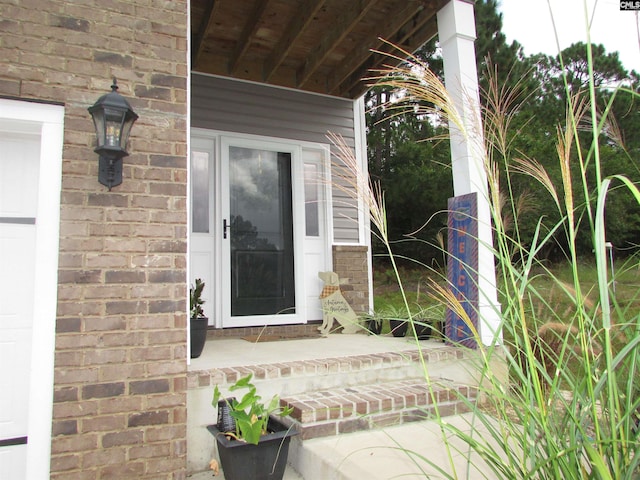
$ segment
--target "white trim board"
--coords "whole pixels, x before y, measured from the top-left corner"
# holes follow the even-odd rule
[[[34,320],[32,342],[32,356],[28,413],[28,441],[26,478],[30,480],[49,478],[50,470],[51,432],[53,400],[55,335],[57,299],[57,279],[59,244],[60,203],[64,123],[64,106],[15,100],[0,99],[0,130],[19,133],[35,133],[40,135],[40,158],[38,187],[35,285],[33,289],[38,293],[34,308]]]

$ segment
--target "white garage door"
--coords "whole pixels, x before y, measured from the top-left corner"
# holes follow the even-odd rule
[[[0,273],[0,355],[0,409],[0,440],[3,446],[0,450],[0,478],[24,478],[26,470],[26,457],[28,405],[31,356],[31,342],[33,322],[33,296],[37,201],[37,188],[40,140],[38,136],[0,132]],[[7,467],[14,476],[4,476]]]
[[[40,179],[44,173],[52,174],[52,164],[57,164],[58,178],[61,150],[46,153],[45,148],[52,147],[50,131],[43,121],[38,120],[39,110],[50,110],[50,106],[27,105],[24,109],[19,102],[0,102],[0,479],[46,478],[35,472],[36,464],[48,464],[49,451],[43,452],[47,457],[29,466],[32,458],[39,448],[33,449],[32,444],[50,443],[50,435],[43,435],[33,427],[33,409],[38,406],[49,412],[46,428],[49,432],[51,427],[52,364],[51,359],[55,320],[55,299],[52,312],[51,291],[56,292],[55,275],[57,252],[57,214],[41,222],[41,218],[51,215],[51,205],[44,207],[49,199],[38,199],[42,195]],[[50,201],[55,209],[59,210],[59,182],[54,178],[53,184],[58,186],[56,196]],[[41,380],[48,388],[33,387]],[[50,337],[49,341],[42,342],[42,333]],[[1,118],[9,112],[14,114],[14,118]],[[56,236],[50,239],[52,222]],[[51,160],[43,171],[41,163]],[[50,242],[56,247],[43,247]],[[28,120],[31,115],[36,117],[33,122]],[[43,350],[38,350],[42,345],[49,345]],[[44,301],[46,308],[38,304]],[[61,136],[61,122],[58,129]]]

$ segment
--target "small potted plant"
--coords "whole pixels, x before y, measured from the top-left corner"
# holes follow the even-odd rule
[[[431,339],[444,341],[442,334],[443,328],[443,321],[441,320],[444,315],[444,308],[439,305],[436,305],[425,308],[421,308],[416,314],[414,318],[414,323],[416,331],[417,337],[420,340],[426,340]]]
[[[363,318],[365,322],[366,327],[370,334],[375,335],[379,335],[382,330],[383,319],[373,314],[365,315]]]
[[[251,383],[252,373],[230,386],[230,391],[247,390],[240,400],[233,398],[222,399],[218,386],[215,387],[212,405],[219,408],[218,424],[206,426],[216,439],[222,469],[226,480],[281,480],[286,467],[290,437],[298,433],[276,418],[276,414],[282,417],[291,414],[292,408],[281,408],[277,394],[272,398],[268,404],[262,403],[255,386]],[[224,418],[227,413],[233,421]],[[220,410],[224,408],[226,413],[221,415]]]
[[[406,335],[409,323],[408,324],[408,320],[400,318],[390,318],[389,320],[391,333],[395,337],[403,337]]]
[[[190,286],[190,336],[191,350],[190,354],[191,358],[196,358],[200,356],[203,350],[205,344],[207,332],[208,319],[204,314],[202,306],[205,302],[202,298],[202,295],[205,284],[202,279],[195,279],[195,285]]]
[[[395,337],[405,337],[409,324],[408,318],[409,314],[405,308],[390,306],[383,311],[382,316],[388,318],[391,333]]]
[[[417,338],[419,340],[427,340],[431,338],[432,334],[432,330],[433,328],[430,320],[422,318],[415,318],[414,322]]]

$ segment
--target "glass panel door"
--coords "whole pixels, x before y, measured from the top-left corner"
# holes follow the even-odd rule
[[[292,197],[292,153],[234,146],[229,146],[228,157],[228,180],[229,184],[228,215],[223,215],[223,242],[228,241],[230,288],[230,316],[235,317],[296,314],[294,262],[293,206]]]

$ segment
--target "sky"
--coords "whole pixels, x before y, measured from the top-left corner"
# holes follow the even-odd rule
[[[578,41],[586,42],[587,32],[585,17],[585,3],[592,22],[590,32],[592,43],[603,43],[607,52],[617,51],[625,69],[640,72],[640,55],[639,12],[627,11],[620,11],[620,0],[501,0],[500,9],[503,15],[503,30],[508,42],[516,40],[523,46],[525,55],[542,53],[555,56],[558,52],[554,30],[558,32],[558,39],[561,50]],[[551,23],[550,4],[556,28]]]

